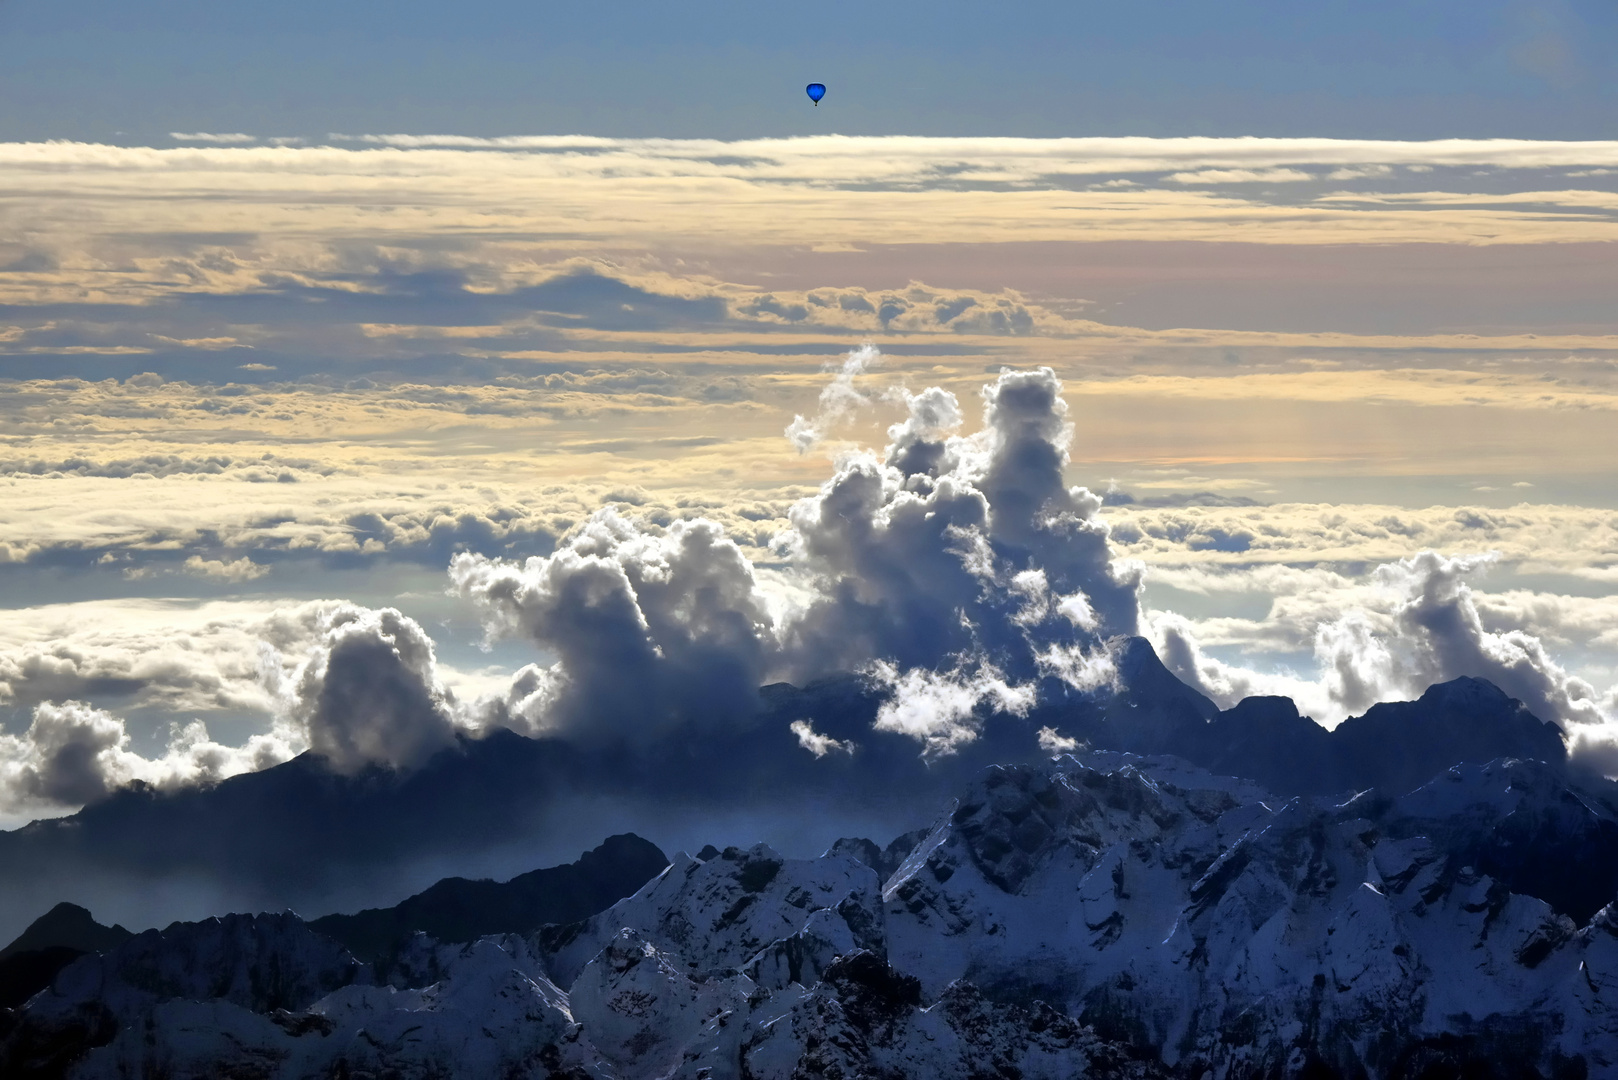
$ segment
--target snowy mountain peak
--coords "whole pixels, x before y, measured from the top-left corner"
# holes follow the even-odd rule
[[[624,927],[635,927],[659,948],[683,957],[689,974],[698,977],[737,972],[761,962],[760,953],[777,943],[799,938],[799,945],[781,945],[782,950],[798,949],[810,938],[833,942],[841,951],[878,942],[881,933],[880,886],[874,870],[850,855],[828,855],[816,860],[787,860],[765,844],[746,849],[731,847],[704,861],[680,853],[664,873],[633,895],[585,922],[547,932],[541,937],[552,950],[550,968],[565,984]]]
[[[445,945],[419,933],[386,962],[366,966],[292,916],[236,916],[149,932],[74,965],[6,1022],[4,1075],[271,1077],[484,1075],[611,1080],[796,1080],[807,1077],[1064,1078],[1081,1075],[1194,1078],[1490,1076],[1597,1077],[1618,1069],[1618,888],[1608,887],[1618,869],[1618,822],[1609,787],[1578,785],[1557,767],[1512,759],[1457,767],[1408,793],[1286,798],[1174,759],[1100,753],[986,770],[931,829],[890,849],[847,841],[817,859],[788,859],[765,845],[679,856],[657,878],[592,918],[538,932]],[[868,860],[909,851],[883,887]]]

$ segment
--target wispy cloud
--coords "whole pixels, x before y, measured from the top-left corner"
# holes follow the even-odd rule
[[[935,241],[944,232],[955,242],[1025,239],[1227,239],[1234,225],[1253,243],[1383,243],[1416,240],[1477,243],[1618,237],[1618,225],[1604,217],[1574,221],[1475,201],[1464,213],[1428,214],[1422,204],[1301,204],[1267,195],[1261,185],[1336,170],[1340,183],[1409,183],[1412,168],[1449,170],[1462,198],[1469,188],[1493,193],[1521,170],[1591,170],[1618,166],[1618,141],[1443,140],[1417,143],[1313,139],[962,139],[817,137],[736,142],[575,137],[374,136],[325,146],[201,144],[169,149],[66,143],[0,144],[0,165],[9,171],[14,200],[59,206],[94,199],[110,234],[274,232],[310,236],[480,235],[495,214],[502,234],[565,237],[569,243],[687,241],[839,246]],[[386,222],[364,207],[390,206]],[[1140,186],[1102,186],[1111,177]]]
[[[1315,175],[1298,169],[1282,168],[1263,169],[1206,169],[1194,171],[1172,173],[1166,179],[1177,184],[1196,185],[1266,183],[1285,183],[1309,181],[1315,179]]]
[[[1202,168],[1266,168],[1311,165],[1355,166],[1400,165],[1512,168],[1574,167],[1618,164],[1618,140],[1564,141],[1505,139],[1450,139],[1411,141],[1302,138],[1209,137],[979,138],[818,136],[737,141],[609,138],[585,136],[517,136],[486,138],[456,135],[331,135],[332,141],[407,149],[478,149],[589,156],[631,155],[649,161],[706,163],[741,173],[775,174],[816,161],[813,173],[861,177],[914,175],[947,164],[957,173],[1023,177],[1080,172],[1163,172]]]
[[[224,145],[252,143],[258,141],[256,136],[240,133],[206,133],[202,132],[190,133],[170,132],[169,137],[177,141]]]

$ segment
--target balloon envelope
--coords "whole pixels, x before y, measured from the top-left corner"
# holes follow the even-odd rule
[[[811,100],[816,104],[823,98],[826,92],[826,88],[824,84],[816,83],[812,83],[807,86],[806,91]]]

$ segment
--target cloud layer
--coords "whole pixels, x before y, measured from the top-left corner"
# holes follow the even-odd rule
[[[1502,543],[1541,520],[1525,509],[1494,516],[1431,511],[1358,520],[1333,510],[1310,533],[1294,508],[1259,508],[1240,498],[1129,500],[1106,512],[1104,497],[1066,482],[1076,427],[1052,369],[1004,370],[981,387],[981,427],[966,432],[968,411],[951,389],[871,386],[880,355],[866,345],[838,364],[813,416],[794,420],[786,435],[799,452],[835,446],[830,477],[792,503],[710,517],[700,500],[672,515],[636,485],[606,490],[537,554],[510,559],[498,528],[462,529],[466,550],[432,549],[432,528],[374,515],[356,551],[417,543],[448,557],[451,588],[479,610],[489,642],[524,642],[546,659],[520,668],[501,691],[472,701],[447,690],[433,641],[420,623],[393,608],[325,601],[212,619],[167,654],[142,637],[40,634],[0,654],[7,703],[31,710],[29,727],[0,744],[8,808],[73,806],[136,780],[167,788],[209,782],[311,749],[341,770],[408,769],[496,725],[558,738],[594,753],[636,753],[655,746],[750,737],[763,684],[857,671],[884,696],[871,730],[908,737],[927,760],[947,758],[1040,702],[1103,688],[1116,679],[1112,653],[1128,635],[1147,633],[1174,672],[1225,706],[1253,693],[1288,693],[1325,723],[1460,675],[1484,676],[1563,726],[1583,760],[1608,767],[1616,698],[1566,670],[1546,640],[1618,640],[1618,617],[1597,601],[1480,593],[1472,580],[1502,556],[1420,550],[1418,540],[1491,539]],[[272,730],[235,749],[212,742],[201,720],[175,727],[162,754],[136,753],[123,720],[83,701],[98,691],[194,709],[229,701],[273,716]],[[1277,596],[1267,619],[1193,618],[1142,605],[1149,580],[1190,595],[1259,588]],[[789,732],[804,762],[861,755],[860,733],[803,719]],[[1230,658],[1226,648],[1267,641],[1271,652],[1306,653],[1314,674],[1257,670]],[[880,453],[845,438],[890,408],[903,409]],[[197,574],[252,581],[254,568],[219,557]],[[1381,549],[1405,552],[1368,572],[1345,565]],[[1595,545],[1611,543],[1609,523],[1599,516],[1580,523]],[[531,507],[503,515],[504,522],[532,522]]]
[[[1233,227],[1251,242],[1293,245],[1428,242],[1483,244],[1613,240],[1618,143],[1511,140],[1364,141],[1319,139],[962,139],[821,137],[737,142],[569,137],[491,140],[448,137],[372,136],[323,147],[204,145],[170,149],[67,143],[0,144],[0,164],[12,178],[12,204],[31,211],[29,233],[9,237],[0,257],[19,276],[0,291],[17,300],[140,303],[165,295],[239,294],[238,313],[265,309],[252,295],[278,285],[307,300],[320,285],[372,258],[395,286],[409,284],[432,237],[454,241],[463,266],[528,263],[536,247],[512,237],[558,238],[545,249],[710,249],[714,245],[801,245],[824,248],[896,243],[1137,240],[1230,240]],[[216,351],[249,340],[156,331]],[[498,235],[472,242],[498,217]],[[379,300],[371,322],[392,322]]]
[[[1568,673],[1553,657],[1541,637],[1522,626],[1531,619],[1490,619],[1468,579],[1495,561],[1494,555],[1448,557],[1430,550],[1378,567],[1354,597],[1291,612],[1287,621],[1312,652],[1319,678],[1259,672],[1217,659],[1206,653],[1193,620],[1162,611],[1150,618],[1151,633],[1169,669],[1225,707],[1255,693],[1293,696],[1303,710],[1331,724],[1381,701],[1414,699],[1428,686],[1464,675],[1487,679],[1526,704],[1535,715],[1560,723],[1580,749],[1611,741],[1610,727],[1618,718],[1618,692],[1600,693],[1586,681]]]
[[[212,783],[229,776],[268,767],[290,758],[292,749],[274,735],[253,737],[245,746],[230,747],[212,741],[203,721],[173,725],[166,753],[153,759],[133,751],[123,719],[72,699],[59,703],[42,703],[35,707],[29,727],[20,736],[0,735],[0,811],[58,812],[98,801],[118,788],[137,782],[162,790]]]
[[[833,478],[793,507],[771,546],[791,568],[772,597],[747,557],[711,520],[678,521],[654,533],[608,507],[564,539],[556,553],[516,564],[469,552],[455,558],[452,582],[487,611],[491,634],[523,636],[560,657],[550,668],[529,667],[516,680],[500,714],[533,730],[644,736],[672,725],[733,725],[751,718],[759,685],[775,677],[806,679],[883,662],[895,687],[922,687],[899,674],[917,669],[957,672],[962,686],[1003,687],[995,671],[1025,682],[1040,673],[1041,654],[1053,649],[1081,650],[1137,627],[1136,575],[1112,568],[1096,496],[1062,481],[1070,430],[1054,372],[1004,373],[984,390],[984,429],[970,437],[952,434],[963,413],[953,396],[936,388],[906,397],[908,419],[893,427],[885,454],[854,450],[839,456]],[[870,402],[853,384],[876,357],[867,347],[853,352],[835,376],[814,421],[796,420],[787,435],[806,450]],[[1016,699],[1010,689],[968,693],[970,701]]]
[[[716,524],[704,520],[675,522],[659,535],[650,534],[607,507],[567,538],[554,555],[513,564],[470,553],[457,556],[449,569],[453,584],[487,611],[491,634],[519,634],[561,657],[548,669],[529,665],[515,679],[500,718],[533,731],[562,731],[583,737],[644,738],[681,724],[720,725],[748,719],[756,707],[756,692],[776,663],[778,649],[768,604],[758,589],[750,563]]]
[[[0,684],[15,704],[31,705],[29,725],[19,735],[0,734],[0,814],[52,813],[98,800],[118,788],[138,781],[161,790],[209,784],[236,774],[264,769],[310,749],[343,773],[371,767],[410,768],[456,743],[456,699],[441,683],[433,643],[419,624],[391,608],[371,609],[347,602],[326,601],[267,611],[216,612],[213,618],[177,633],[173,622],[146,635],[82,636],[14,672],[10,682]],[[204,719],[170,721],[164,751],[144,754],[135,748],[125,719],[75,698],[121,680],[99,672],[123,672],[122,696],[165,705],[169,714],[228,703],[269,714],[271,727],[234,747],[215,742]]]

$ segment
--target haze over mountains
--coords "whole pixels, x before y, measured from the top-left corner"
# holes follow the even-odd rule
[[[567,843],[590,826],[634,828],[666,850],[692,850],[743,829],[792,840],[807,854],[845,835],[895,836],[927,818],[986,764],[1038,761],[1064,746],[1178,756],[1222,775],[1245,775],[1282,794],[1323,795],[1375,788],[1402,794],[1458,762],[1525,757],[1563,768],[1567,758],[1557,731],[1485,681],[1465,678],[1434,687],[1415,702],[1379,705],[1327,732],[1283,699],[1253,697],[1224,712],[1164,669],[1147,641],[1136,639],[1120,652],[1118,689],[1048,701],[1021,718],[1001,718],[954,755],[924,763],[906,736],[871,730],[887,695],[868,680],[847,676],[798,689],[784,684],[763,688],[767,709],[752,725],[724,736],[677,730],[638,753],[582,754],[573,743],[498,730],[480,739],[465,738],[415,770],[373,769],[347,776],[313,754],[208,787],[169,792],[127,789],[76,814],[0,835],[0,872],[9,883],[0,935],[15,934],[42,910],[63,899],[79,902],[116,921],[145,926],[226,911],[292,908],[310,914],[390,905],[435,879],[434,866],[488,867],[483,872],[506,878],[543,860],[548,847],[534,838],[558,831]],[[810,718],[826,739],[860,741],[860,752],[805,755],[792,725]]]
[[[960,399],[940,386],[885,395],[905,408],[884,449],[841,452],[820,489],[796,501],[769,543],[779,563],[757,564],[719,521],[697,514],[663,522],[610,505],[593,512],[545,554],[519,560],[467,549],[449,559],[450,588],[480,611],[487,639],[525,644],[550,662],[526,664],[474,699],[445,686],[433,636],[399,609],[326,601],[275,616],[260,631],[257,676],[277,701],[274,727],[235,747],[214,742],[202,726],[175,727],[163,756],[137,753],[122,719],[78,701],[39,703],[27,733],[0,739],[0,772],[10,799],[87,807],[76,815],[0,834],[0,871],[12,885],[0,903],[0,933],[67,898],[135,926],[232,909],[350,910],[389,904],[451,874],[508,876],[571,857],[609,833],[634,830],[669,850],[760,838],[807,855],[842,835],[898,835],[986,764],[1019,762],[1073,746],[1167,753],[1302,794],[1418,783],[1455,760],[1523,756],[1602,769],[1613,745],[1606,700],[1555,662],[1537,637],[1492,629],[1466,579],[1471,562],[1429,551],[1382,569],[1406,592],[1380,621],[1352,610],[1316,632],[1316,703],[1352,717],[1330,732],[1263,690],[1298,683],[1237,668],[1207,653],[1181,620],[1143,607],[1143,567],[1116,556],[1102,497],[1064,478],[1074,428],[1055,372],[1000,370],[981,390],[983,425],[970,434]],[[882,356],[871,346],[850,351],[786,436],[803,452],[828,444],[851,416],[877,405],[866,381]]]

